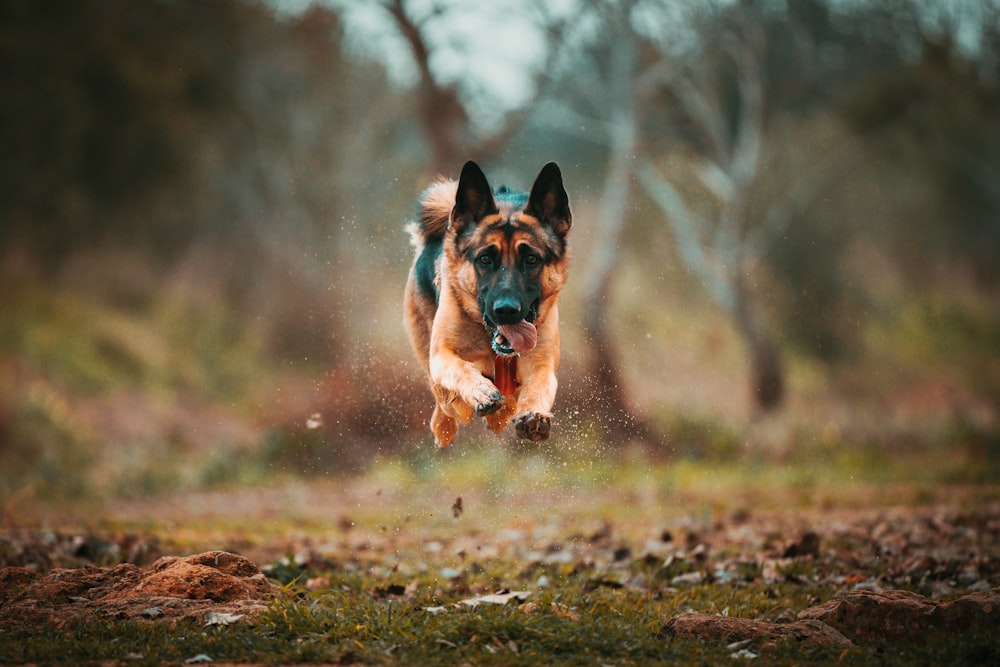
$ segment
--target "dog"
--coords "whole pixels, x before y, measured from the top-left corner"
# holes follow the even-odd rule
[[[528,194],[502,186],[493,191],[480,167],[471,160],[464,165],[458,181],[442,179],[430,186],[419,200],[417,220],[407,226],[416,252],[404,293],[405,322],[413,349],[427,375],[436,404],[429,426],[440,449],[452,444],[460,426],[479,416],[498,436],[513,419],[517,436],[532,441],[546,440],[550,433],[560,351],[558,299],[566,280],[569,260],[568,236],[573,222],[559,167],[551,161],[542,168]]]

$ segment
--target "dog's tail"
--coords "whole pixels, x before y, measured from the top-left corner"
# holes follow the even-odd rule
[[[428,240],[443,238],[448,228],[451,212],[455,204],[458,182],[453,180],[442,179],[428,187],[418,201],[417,220],[407,225],[407,229],[411,235],[413,245],[418,248],[422,247]]]

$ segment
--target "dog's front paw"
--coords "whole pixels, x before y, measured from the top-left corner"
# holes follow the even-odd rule
[[[548,439],[551,425],[551,415],[533,412],[530,412],[519,416],[514,420],[515,428],[518,437],[532,441],[543,441]]]
[[[489,383],[489,388],[478,392],[474,402],[476,415],[482,417],[495,413],[504,405],[504,398],[502,394],[496,387]]]

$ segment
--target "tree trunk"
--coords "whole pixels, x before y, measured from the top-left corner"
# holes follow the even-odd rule
[[[637,121],[631,84],[635,62],[634,44],[632,39],[623,39],[611,56],[609,83],[616,104],[609,120],[609,162],[602,193],[600,216],[594,233],[597,240],[591,261],[586,265],[583,325],[590,348],[588,375],[597,384],[592,396],[594,410],[602,422],[601,430],[605,441],[623,443],[636,438],[645,437],[647,430],[643,420],[630,409],[612,332],[610,307],[614,276],[619,264],[621,240],[631,194],[637,132]],[[627,9],[623,9],[624,14],[617,19],[627,18]]]
[[[586,267],[586,274],[583,326],[589,348],[587,376],[595,383],[590,398],[593,402],[592,408],[601,420],[601,431],[605,441],[626,441],[642,435],[646,432],[640,421],[628,406],[624,381],[611,327],[612,316],[610,309],[614,274],[619,263],[621,235],[625,220],[625,205],[629,193],[630,169],[622,152],[614,151],[611,156],[602,198],[601,214],[595,235],[598,240],[592,260]]]
[[[738,330],[746,343],[750,366],[750,390],[753,407],[758,414],[766,414],[780,407],[784,397],[784,374],[780,358],[774,345],[762,326],[751,297],[741,283],[737,283],[734,290],[735,300],[735,322]]]

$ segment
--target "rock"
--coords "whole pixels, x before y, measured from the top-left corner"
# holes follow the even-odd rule
[[[955,632],[975,627],[1000,627],[1000,587],[971,594],[950,602],[935,602],[917,594],[898,590],[878,592],[859,590],[853,591],[842,597],[803,611],[797,616],[799,620],[818,620],[836,628],[856,642],[883,640],[924,640],[930,633]]]
[[[676,616],[668,620],[662,630],[666,636],[714,640],[730,644],[749,640],[753,644],[769,644],[776,641],[794,641],[801,644],[816,646],[847,648],[854,647],[853,643],[837,630],[822,622],[811,620],[788,623],[777,623],[699,613],[693,613]]]
[[[802,535],[798,541],[787,545],[782,554],[783,558],[795,558],[807,556],[818,557],[820,550],[820,538],[818,534],[812,531],[808,531]]]
[[[209,552],[183,558],[160,558],[148,571],[127,563],[110,568],[89,567],[74,569],[55,569],[42,576],[21,568],[0,569],[0,590],[4,590],[4,602],[0,609],[0,630],[42,624],[64,625],[95,616],[118,619],[178,619],[193,616],[201,617],[207,613],[243,615],[262,610],[275,589],[257,567],[245,558],[226,552]]]

